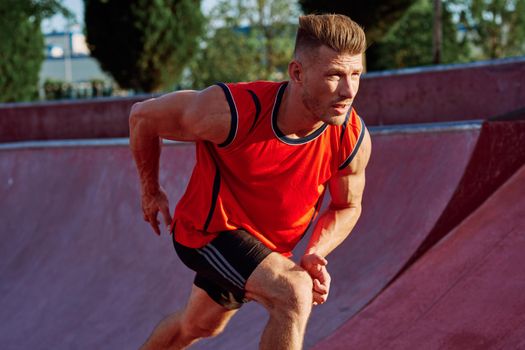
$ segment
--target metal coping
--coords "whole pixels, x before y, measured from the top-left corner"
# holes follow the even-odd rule
[[[0,103],[0,109],[23,108],[35,108],[55,106],[72,106],[89,104],[100,103],[125,102],[136,102],[159,96],[159,94],[152,94],[139,94],[127,96],[116,96],[96,97],[87,99],[65,99],[41,101],[25,102],[14,102]]]
[[[363,79],[381,77],[388,77],[421,73],[427,73],[448,71],[469,68],[487,68],[496,67],[508,64],[519,63],[525,63],[525,56],[518,56],[493,60],[489,60],[466,63],[446,64],[427,66],[423,66],[407,68],[379,71],[371,71],[363,75]]]
[[[372,135],[408,134],[421,133],[433,133],[450,132],[474,130],[479,130],[485,120],[469,120],[471,121],[449,122],[430,123],[394,125],[382,126],[372,126],[368,128]]]
[[[367,127],[372,135],[408,134],[423,133],[435,133],[474,130],[480,129],[484,120],[471,120],[473,121],[449,122],[432,123],[418,124],[410,124],[383,126],[373,126]],[[89,139],[67,140],[54,140],[28,141],[0,143],[0,151],[5,150],[44,149],[42,148],[65,148],[88,147],[116,147],[129,146],[129,138],[112,138],[110,139]],[[175,146],[182,146],[189,143],[183,142],[163,140],[164,144]]]

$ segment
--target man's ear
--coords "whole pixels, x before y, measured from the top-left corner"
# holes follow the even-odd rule
[[[288,70],[289,76],[291,80],[295,83],[297,83],[301,84],[303,81],[303,68],[302,64],[298,61],[294,59],[289,63]]]

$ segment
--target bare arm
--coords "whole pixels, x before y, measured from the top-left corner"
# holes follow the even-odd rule
[[[329,187],[331,198],[331,202],[327,211],[323,213],[318,221],[306,250],[306,254],[316,253],[324,258],[347,238],[357,221],[361,213],[361,203],[365,185],[365,170],[370,156],[371,146],[370,135],[366,132],[365,136],[355,158],[351,162],[348,167],[342,170],[334,177],[330,180]]]
[[[371,150],[371,143],[370,136],[365,129],[366,134],[355,157],[347,168],[343,169],[329,181],[329,188],[332,199],[329,208],[320,217],[314,230],[300,265],[308,271],[314,280],[314,299],[319,303],[324,302],[327,298],[330,282],[330,277],[325,267],[327,263],[325,257],[344,241],[353,229],[361,213],[361,203],[365,185],[365,169],[369,161]]]
[[[181,141],[192,141],[203,140],[218,143],[223,142],[228,136],[230,125],[230,111],[222,90],[216,85],[202,91],[182,91],[170,93],[163,96],[134,104],[131,110],[129,121],[130,129],[130,147],[140,176],[142,205],[145,220],[149,222],[156,233],[160,234],[157,217],[158,212],[160,211],[167,226],[171,223],[168,200],[159,183],[159,163],[161,150],[162,138]]]

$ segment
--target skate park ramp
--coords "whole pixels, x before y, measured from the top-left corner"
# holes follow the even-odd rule
[[[330,337],[317,345],[314,349],[509,349],[525,349],[525,273],[523,269],[525,262],[525,172],[525,165],[477,210],[466,219],[443,240],[417,262],[388,289],[358,315],[348,322]]]
[[[138,177],[125,139],[107,141],[43,142],[4,144],[0,150],[1,239],[0,252],[0,307],[2,311],[0,342],[7,349],[137,349],[160,319],[183,306],[189,292],[193,276],[175,256],[169,235],[155,236],[142,219],[139,201]],[[305,347],[329,348],[322,345],[325,340],[360,315],[360,311],[383,291],[414,256],[421,248],[432,232],[435,242],[444,234],[434,229],[455,198],[461,198],[461,183],[477,182],[477,178],[465,179],[481,141],[481,122],[435,124],[428,127],[372,128],[373,154],[368,170],[362,217],[349,239],[328,257],[333,282],[329,302],[314,309],[307,333]],[[195,349],[255,349],[267,318],[263,309],[251,302],[237,314],[221,336],[197,344]],[[194,162],[194,148],[187,143],[163,147],[161,182],[169,194],[172,208],[184,191]],[[299,246],[295,256],[302,254]]]

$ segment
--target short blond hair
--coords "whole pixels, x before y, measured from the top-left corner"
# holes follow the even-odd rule
[[[355,22],[345,15],[335,14],[326,14],[318,15],[312,14],[299,17],[299,26],[297,32],[294,53],[294,55],[305,49],[311,50],[319,47],[325,45],[339,53],[355,55],[364,53],[366,49],[366,38],[363,29]]]

